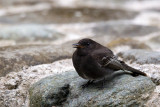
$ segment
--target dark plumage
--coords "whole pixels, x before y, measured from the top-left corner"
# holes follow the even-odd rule
[[[79,41],[78,43],[74,44],[73,43],[74,48],[77,48],[75,52],[73,54],[72,58],[73,64],[76,70],[79,75],[80,76],[85,79],[89,80],[88,84],[89,83],[93,82],[91,81],[94,80],[101,79],[108,75],[109,75],[116,71],[120,70],[124,70],[131,71],[133,75],[141,75],[146,76],[146,74],[125,64],[125,62],[118,60],[116,56],[115,56],[111,50],[92,40],[87,38]]]

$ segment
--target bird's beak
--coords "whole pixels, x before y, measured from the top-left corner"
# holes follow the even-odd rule
[[[71,45],[73,45],[73,48],[83,48],[83,46],[77,43]]]

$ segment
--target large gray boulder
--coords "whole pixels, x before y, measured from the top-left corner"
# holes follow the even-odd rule
[[[67,71],[65,73],[47,77],[39,81],[31,86],[29,90],[30,98],[30,107],[50,107],[54,106],[75,107],[79,107],[100,106],[110,106],[114,107],[123,106],[143,106],[146,102],[148,99],[148,95],[154,90],[155,86],[155,84],[147,77],[142,76],[132,77],[132,76],[128,74],[124,74],[124,72],[123,71],[119,71],[107,79],[104,85],[104,88],[98,88],[100,87],[102,82],[98,81],[88,87],[84,89],[81,88],[81,85],[85,83],[86,81],[82,79],[77,75],[76,71]]]

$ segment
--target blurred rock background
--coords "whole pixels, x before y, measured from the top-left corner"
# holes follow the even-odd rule
[[[160,0],[0,0],[0,107],[28,107],[30,101],[28,91],[30,85],[47,76],[67,71],[74,71],[70,57],[71,58],[74,49],[72,49],[72,44],[82,38],[91,38],[110,48],[123,60],[132,66],[147,73],[148,75],[156,85],[156,87],[151,95],[147,99],[144,105],[150,107],[159,105],[160,99],[159,95],[160,93],[160,31]]]

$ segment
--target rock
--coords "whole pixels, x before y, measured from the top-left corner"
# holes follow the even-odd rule
[[[116,22],[112,21],[110,22],[109,22],[98,24],[92,28],[92,29],[95,34],[95,35],[99,36],[112,35],[110,36],[126,37],[145,36],[155,32],[158,32],[159,30],[159,28],[158,27],[148,26],[138,25],[130,23],[131,22],[122,21]]]
[[[10,89],[16,89],[19,83],[17,83],[19,82],[14,79],[10,79],[12,80],[8,81],[4,84],[6,88],[7,86],[7,90],[8,89],[12,90]]]
[[[126,62],[132,66],[140,70],[141,71],[145,72],[151,79],[156,85],[160,85],[160,64],[159,66],[160,62],[160,53],[155,51],[143,50],[134,49],[132,50],[122,51],[117,54],[120,57]]]
[[[28,90],[31,85],[37,81],[41,80],[41,79],[51,75],[59,74],[67,71],[74,70],[74,68],[72,64],[72,60],[70,59],[62,59],[64,60],[59,60],[49,64],[45,64],[28,67],[29,68],[21,70],[18,72],[12,72],[8,74],[4,77],[0,77],[0,107],[29,107],[29,95]],[[4,105],[6,106],[1,106]]]
[[[148,77],[150,77],[153,82],[157,85],[160,85],[160,74],[159,69],[160,71],[160,65],[158,64],[144,64],[140,65],[136,63],[129,63],[127,60],[126,63],[132,67],[137,69],[141,71],[146,73]]]
[[[30,95],[30,106],[33,107],[38,107],[42,106],[45,107],[49,107],[53,105],[54,102],[54,105],[59,105],[66,100],[69,93],[69,89],[70,87],[68,83],[68,82],[72,82],[70,81],[75,77],[75,73],[70,72],[66,73],[69,75],[64,75],[64,73],[63,73],[56,77],[57,76],[51,77],[53,76],[50,76],[46,78],[45,77],[45,82],[43,79],[41,80],[37,83],[32,86],[29,91]],[[36,95],[37,95],[39,96],[35,96]],[[54,77],[54,81],[53,79]],[[47,96],[47,100],[46,98]],[[68,79],[69,78],[71,79]],[[60,84],[61,83],[63,84]],[[58,88],[55,88],[56,87]],[[36,89],[38,90],[35,90]],[[38,94],[39,92],[39,95]],[[41,98],[42,97],[44,98]],[[58,99],[55,99],[56,98]]]
[[[112,9],[107,8],[107,9],[91,7],[74,7],[70,8],[66,7],[51,7],[51,5],[49,5],[50,8],[36,10],[37,11],[30,10],[26,12],[20,11],[20,12],[15,14],[14,11],[7,11],[8,14],[6,14],[0,17],[0,22],[7,23],[29,23],[27,22],[34,23],[46,24],[55,23],[69,23],[86,22],[105,21],[111,20],[122,19],[130,19],[136,16],[137,14],[137,12],[132,11],[128,11],[121,9]],[[28,9],[32,8],[34,7],[28,7]],[[17,9],[19,9],[18,6]],[[21,16],[23,17],[20,17]]]
[[[31,25],[27,24],[29,25],[17,25],[0,28],[1,29],[0,32],[0,39],[7,40],[16,40],[14,41],[22,43],[31,41],[33,42],[34,41],[52,41],[57,39],[60,38],[64,37],[64,35],[58,32],[53,30],[54,29],[50,29],[41,25]]]
[[[101,86],[101,81],[98,81],[88,87],[84,89],[81,88],[81,85],[85,83],[87,81],[85,81],[79,77],[75,71],[69,71],[62,74],[47,77],[39,81],[31,86],[29,90],[30,98],[30,107],[41,107],[39,106],[47,107],[58,106],[71,107],[75,107],[102,106],[115,106],[113,107],[120,106],[143,106],[147,101],[150,93],[154,91],[155,85],[148,77],[141,76],[133,77],[130,75],[124,74],[124,72],[122,71],[117,72],[106,80],[105,84],[103,89],[97,88]]]
[[[112,48],[120,46],[130,46],[132,50],[133,49],[146,49],[150,50],[151,48],[147,45],[146,44],[141,42],[137,40],[135,40],[131,38],[124,38],[126,37],[122,38],[115,39],[111,41],[107,44],[107,47]]]
[[[152,94],[151,94],[149,99],[145,105],[147,107],[158,107],[159,104],[160,106],[160,96],[159,98],[160,94],[160,86],[156,86],[156,88]]]
[[[118,53],[118,57],[119,55],[122,59],[123,58],[124,61],[128,61],[128,60],[132,62],[130,63],[136,62],[134,63],[143,64],[159,64],[160,62],[160,53],[158,52],[150,51],[140,50],[132,49],[134,50],[130,50]]]
[[[5,76],[7,73],[15,71],[17,72],[25,67],[42,64],[46,63],[50,63],[54,61],[62,59],[69,58],[72,56],[74,50],[71,45],[73,44],[65,44],[63,45],[58,46],[48,45],[29,45],[19,46],[5,47],[0,49],[0,76]]]

